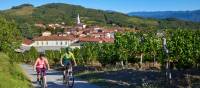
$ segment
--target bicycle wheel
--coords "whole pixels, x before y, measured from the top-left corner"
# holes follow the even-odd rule
[[[45,86],[45,81],[43,76],[41,82],[42,80],[41,85],[42,86],[40,87],[45,88],[46,84]]]
[[[68,74],[67,76],[68,72],[66,70],[64,76],[65,76],[63,82],[66,86],[67,88],[68,84],[67,85],[68,82]]]
[[[41,88],[45,88],[46,86],[44,77],[44,73],[42,71],[41,76],[41,81],[40,79],[41,83]]]
[[[68,84],[67,82],[69,88],[73,88],[74,84],[74,78],[72,74],[72,72],[70,72],[70,75],[68,77],[68,82],[67,80]]]

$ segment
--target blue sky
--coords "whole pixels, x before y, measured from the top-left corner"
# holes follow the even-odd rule
[[[49,3],[66,3],[70,4],[81,5],[88,8],[92,8],[106,10],[112,10],[126,13],[134,11],[175,11],[182,10],[180,11],[191,10],[195,10],[200,9],[200,0],[0,0],[0,10],[8,9],[12,7],[13,6],[15,6],[26,3],[33,4],[34,6],[38,6]]]

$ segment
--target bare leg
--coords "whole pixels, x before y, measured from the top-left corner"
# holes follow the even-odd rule
[[[65,82],[65,69],[63,72],[63,82]]]
[[[65,69],[63,72],[63,76],[66,76],[65,75]],[[64,78],[65,77],[63,77],[63,78]]]
[[[72,69],[73,65],[71,63],[69,69],[72,73],[73,69],[73,67]]]
[[[68,68],[68,72],[71,72],[72,70],[72,64],[71,62]]]
[[[37,81],[40,81],[40,76],[41,75],[37,74]]]
[[[66,83],[68,81],[66,79],[67,75],[66,70],[67,72],[67,67],[64,67],[63,76],[63,83]]]

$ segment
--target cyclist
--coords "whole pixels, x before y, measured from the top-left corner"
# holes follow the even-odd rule
[[[46,58],[44,53],[40,53],[39,57],[36,59],[34,66],[34,70],[36,70],[37,74],[37,83],[39,83],[40,79],[40,75],[42,71],[44,74],[44,78],[46,86],[45,84],[46,88],[47,87],[46,76],[46,70],[48,69],[49,71],[50,68],[47,58]]]
[[[69,70],[69,69],[73,70],[72,69],[73,64],[75,67],[77,65],[74,57],[73,53],[72,53],[70,48],[66,48],[65,51],[65,53],[61,56],[60,61],[61,66],[65,67],[64,68],[63,75],[63,82],[65,78],[65,72]],[[66,81],[66,80],[65,79],[65,81]]]

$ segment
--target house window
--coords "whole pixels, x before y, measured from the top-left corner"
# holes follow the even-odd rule
[[[61,40],[60,45],[62,45],[62,41]]]
[[[48,45],[48,41],[46,41],[46,45]]]
[[[67,41],[66,40],[65,45],[67,45]]]
[[[56,45],[58,45],[58,42],[56,40]]]
[[[43,46],[43,41],[41,43]]]

